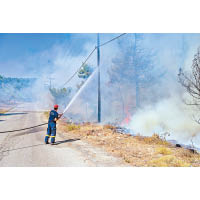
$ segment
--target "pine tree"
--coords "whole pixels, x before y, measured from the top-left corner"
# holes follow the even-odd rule
[[[123,113],[124,116],[127,116],[127,113],[134,108],[139,108],[143,102],[145,98],[145,90],[143,90],[156,82],[154,70],[154,61],[153,63],[154,54],[152,50],[146,49],[142,46],[143,38],[143,34],[134,34],[134,40],[129,45],[125,47],[119,43],[119,48],[121,49],[120,53],[112,61],[112,65],[108,71],[110,82],[110,86],[118,88],[118,95],[111,95],[118,100],[115,101],[121,101]]]

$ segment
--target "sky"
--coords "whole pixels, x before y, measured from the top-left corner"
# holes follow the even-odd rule
[[[86,42],[88,42],[88,34],[48,34],[50,33],[43,34],[37,33],[39,34],[23,34],[0,34],[0,74],[5,76],[18,77],[26,76],[29,77],[32,75],[37,77],[37,74],[33,72],[33,68],[37,69],[42,68],[43,65],[47,63],[51,64],[51,59],[53,59],[53,55],[50,56],[50,52],[57,47],[62,47],[63,51],[66,50],[66,51],[70,49],[71,55],[78,55],[83,52],[83,48]],[[46,55],[45,59],[40,56],[45,54]]]
[[[70,35],[68,34],[0,34],[0,58],[1,62],[5,62],[8,61],[22,58],[25,56],[36,53],[37,52],[45,50],[52,47],[52,45],[57,44],[70,40]]]
[[[76,65],[80,64],[88,54],[96,45],[96,34],[78,33],[65,34],[55,33],[51,34],[47,33],[37,34],[10,33],[6,34],[0,34],[0,74],[7,77],[39,77],[43,74],[47,74],[48,76],[53,73],[60,67],[68,69],[70,64],[70,70],[73,64]],[[170,67],[174,67],[172,63],[177,63],[180,56],[176,56],[181,53],[181,47],[183,36],[187,42],[186,50],[191,49],[193,50],[189,52],[193,55],[200,42],[200,34],[144,34],[145,46],[156,50],[157,55],[156,60],[159,65],[166,64]],[[100,34],[100,39],[102,43],[120,34]],[[107,49],[111,55],[114,48]],[[122,36],[125,38],[122,42],[126,42],[126,36]],[[76,63],[74,62],[74,58],[78,58]],[[130,37],[134,37],[134,34],[129,34]]]

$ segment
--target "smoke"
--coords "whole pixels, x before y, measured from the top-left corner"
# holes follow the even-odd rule
[[[143,135],[150,136],[155,133],[161,135],[167,132],[171,134],[167,139],[175,140],[184,144],[190,144],[193,142],[196,146],[200,147],[200,125],[194,120],[199,118],[199,109],[193,106],[189,106],[184,103],[186,100],[190,100],[191,98],[181,86],[178,82],[178,78],[177,74],[180,67],[185,70],[190,71],[190,66],[191,66],[193,57],[199,45],[198,41],[199,35],[194,35],[180,34],[178,35],[166,35],[160,36],[160,42],[164,40],[170,41],[167,46],[163,46],[163,50],[159,47],[160,50],[157,55],[158,62],[160,66],[163,66],[166,71],[164,76],[162,80],[156,85],[149,88],[145,91],[150,100],[153,95],[156,100],[143,105],[133,114],[130,122],[128,126],[130,128],[136,133]],[[184,41],[182,40],[184,35]],[[186,48],[182,48],[185,46]]]
[[[185,105],[183,101],[185,97],[185,91],[179,84],[177,80],[177,75],[180,67],[189,71],[191,66],[193,57],[199,45],[200,34],[137,34],[142,38],[139,44],[141,48],[139,49],[143,54],[133,59],[135,39],[134,34],[128,34],[100,48],[100,56],[102,108],[102,122],[105,123],[111,122],[121,124],[127,117],[132,116],[128,126],[136,132],[145,135],[151,135],[155,132],[159,134],[166,132],[170,132],[170,139],[175,139],[189,144],[192,138],[198,140],[199,134],[199,126],[192,118],[197,117],[199,111],[192,107]],[[62,111],[76,94],[78,90],[78,86],[83,80],[76,75],[68,84],[64,85],[65,81],[69,79],[80,66],[96,45],[96,34],[72,34],[70,41],[56,44],[43,51],[37,52],[32,55],[27,56],[20,60],[0,63],[0,73],[6,76],[31,77],[36,78],[35,83],[23,90],[20,94],[26,94],[42,109],[51,109],[56,100],[49,91],[49,87],[56,88],[71,88],[71,93],[67,98],[62,100],[60,111]],[[84,121],[97,121],[97,75],[82,89],[80,93],[70,106],[69,110],[65,114],[65,116],[79,122]],[[136,91],[134,63],[138,64],[138,68],[148,66],[148,70],[146,71],[148,80],[141,75],[139,78],[146,83],[139,86],[140,92],[140,107],[136,108]],[[94,69],[97,66],[96,51],[86,63]],[[119,34],[101,34],[100,38],[101,44]],[[8,93],[15,93],[15,87],[7,86]]]
[[[198,139],[200,131],[200,125],[194,121],[196,115],[197,109],[189,107],[182,102],[180,98],[176,97],[171,97],[160,101],[154,105],[149,105],[139,110],[132,118],[129,127],[135,132],[146,136],[150,136],[155,133],[159,134],[163,134],[167,132],[170,133],[170,137],[168,139],[176,140],[183,143],[187,144],[191,144],[191,139],[194,138]]]
[[[0,91],[0,95],[1,103],[4,98],[6,104],[8,98],[9,99],[12,98],[13,103],[26,102],[31,101],[38,105],[38,108],[42,110],[45,109],[52,109],[53,105],[56,101],[50,92],[48,88],[59,88],[69,87],[73,88],[72,95],[75,94],[77,89],[76,86],[80,81],[78,77],[76,77],[67,85],[62,85],[77,69],[82,63],[82,62],[92,49],[95,45],[92,41],[93,36],[89,34],[72,34],[70,41],[64,41],[61,43],[56,43],[52,46],[45,50],[30,54],[23,57],[19,59],[4,61],[0,62],[0,74],[5,77],[9,77],[16,78],[14,77],[22,78],[26,77],[28,79],[33,78],[36,80],[26,87],[22,87],[19,91],[16,88],[17,83],[12,82],[12,84],[7,83],[3,85],[3,90]],[[65,101],[63,107],[70,101]],[[24,98],[19,98],[23,96]]]

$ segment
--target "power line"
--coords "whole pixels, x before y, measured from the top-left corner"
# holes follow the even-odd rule
[[[124,33],[122,34],[121,34],[118,36],[114,38],[113,38],[110,40],[106,42],[95,47],[88,56],[82,64],[74,74],[61,86],[64,86],[72,80],[73,78],[80,70],[85,64],[95,51],[98,47],[101,47],[108,44],[109,43],[121,37],[126,34],[128,33]]]
[[[114,38],[113,38],[110,40],[104,43],[99,45],[99,47],[106,45],[111,42],[121,37],[126,34],[128,33],[124,33],[120,35]]]
[[[74,74],[62,85],[64,86],[65,85],[69,82],[70,82],[72,78],[76,75],[85,64],[95,51],[96,49],[96,47],[95,47],[88,56],[82,64]]]

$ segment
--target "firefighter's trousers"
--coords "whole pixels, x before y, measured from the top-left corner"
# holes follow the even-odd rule
[[[45,143],[48,143],[49,139],[50,136],[51,139],[51,143],[54,143],[55,142],[56,132],[56,123],[54,122],[49,122],[48,124],[47,133],[45,137]]]

